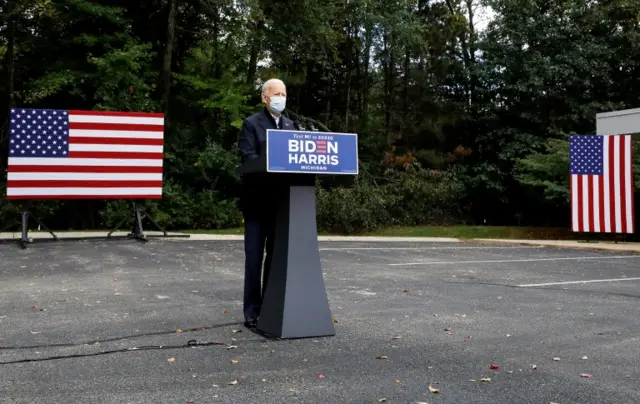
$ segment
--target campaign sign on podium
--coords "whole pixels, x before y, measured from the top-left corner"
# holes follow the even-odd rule
[[[283,130],[274,130],[268,129],[266,136],[267,153],[266,154],[267,172],[284,173],[347,175],[358,175],[358,149],[357,134],[347,133],[314,132]]]

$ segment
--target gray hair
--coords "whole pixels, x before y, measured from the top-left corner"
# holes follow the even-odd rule
[[[282,80],[275,78],[274,78],[267,80],[262,86],[261,93],[264,95],[273,83],[280,83],[284,85],[284,83]]]

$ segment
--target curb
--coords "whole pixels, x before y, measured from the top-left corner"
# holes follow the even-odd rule
[[[319,236],[317,241],[334,242],[405,242],[428,243],[438,242],[445,243],[451,243],[460,242],[461,240],[455,238],[423,237],[382,237],[360,236]],[[171,237],[172,233],[162,240],[207,241],[244,241],[244,235],[235,235],[175,233],[172,235],[189,235],[189,238],[177,237]],[[60,240],[80,237],[89,239],[96,238],[106,238],[107,232],[61,232],[56,234]],[[51,239],[50,233],[39,231],[29,232],[29,236],[34,239]],[[11,240],[20,238],[20,232],[5,232],[0,234],[0,239],[7,239]],[[126,236],[129,232],[114,232],[113,237]],[[162,234],[161,232],[153,231],[148,231],[144,234],[156,236]]]
[[[616,251],[640,253],[640,243],[618,243],[616,244],[612,242],[591,242],[589,243],[570,240],[521,240],[499,239],[473,239],[472,241],[486,243],[499,243],[517,245],[532,245],[548,247],[567,248],[586,250],[599,250]]]
[[[373,242],[398,243],[402,242],[421,243],[468,243],[473,242],[487,244],[510,244],[516,246],[532,245],[545,247],[568,248],[586,250],[599,250],[640,253],[640,243],[628,243],[598,242],[587,243],[570,240],[537,240],[489,239],[485,238],[465,239],[438,237],[386,237],[364,236],[319,236],[317,241],[326,242]],[[244,235],[220,234],[209,234],[171,233],[161,240],[181,241],[244,241]],[[88,240],[95,239],[105,239],[108,232],[61,232],[57,234],[60,240],[84,238]],[[19,232],[2,232],[0,236],[0,241],[8,241],[17,240],[21,237]],[[28,233],[32,239],[51,239],[51,234],[41,231],[35,231]],[[163,235],[157,231],[147,231],[146,235],[153,236]],[[114,232],[112,236],[126,236],[128,232]],[[188,234],[190,238],[176,237],[171,237]]]

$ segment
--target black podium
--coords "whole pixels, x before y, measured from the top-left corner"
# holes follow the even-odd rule
[[[268,335],[284,339],[329,336],[336,335],[324,283],[319,253],[316,217],[316,199],[315,174],[272,173],[275,184],[272,197],[277,200],[274,246],[271,268],[257,324],[257,330]],[[267,173],[266,158],[263,156],[247,162],[237,170],[238,174]]]

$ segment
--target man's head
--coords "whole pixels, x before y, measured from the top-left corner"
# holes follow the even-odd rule
[[[276,116],[279,116],[286,106],[286,86],[280,79],[270,79],[263,84],[262,89],[262,102],[266,105],[270,112]]]

